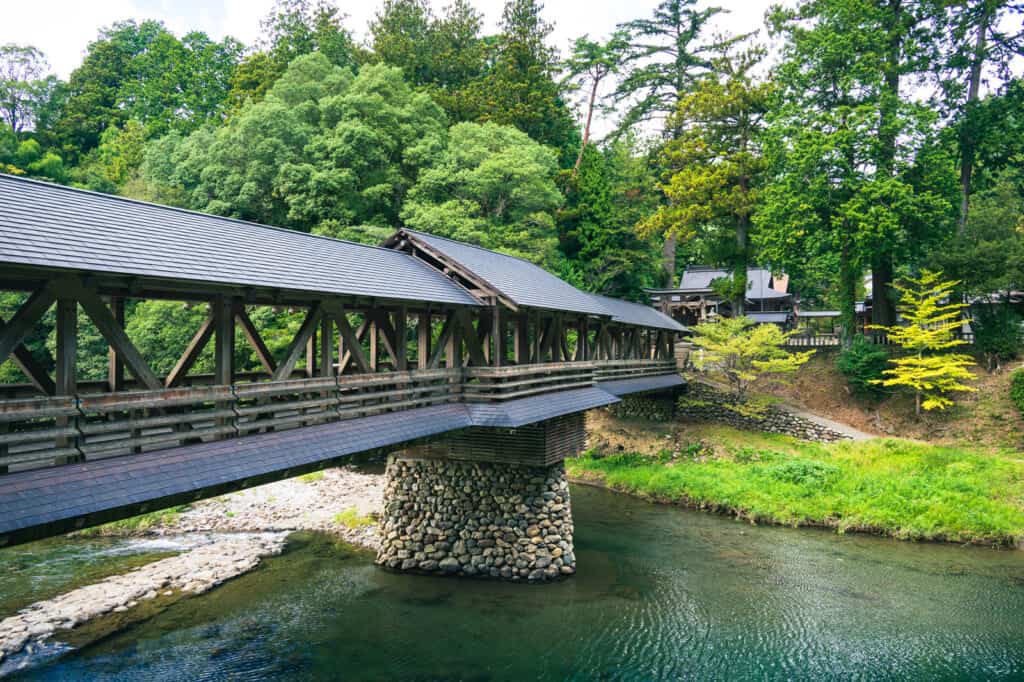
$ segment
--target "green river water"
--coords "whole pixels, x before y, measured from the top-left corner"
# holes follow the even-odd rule
[[[372,566],[372,555],[314,534],[296,534],[287,553],[204,596],[181,601],[142,624],[12,676],[20,680],[393,680],[1024,679],[1024,552],[909,543],[815,531],[749,526],[726,518],[649,504],[593,488],[573,488],[579,575],[565,582],[541,586],[393,575]],[[100,576],[111,561],[132,562],[123,554],[132,542],[66,541],[0,551],[0,604],[18,606],[27,589],[42,597],[71,582],[75,565]],[[157,552],[167,548],[142,546],[140,552]]]

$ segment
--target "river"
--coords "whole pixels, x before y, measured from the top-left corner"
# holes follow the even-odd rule
[[[183,600],[142,624],[14,676],[26,680],[322,680],[419,680],[884,679],[1024,678],[1024,552],[908,543],[861,536],[838,536],[822,531],[751,526],[722,517],[649,504],[601,490],[575,486],[573,493],[579,575],[562,583],[536,586],[389,574],[372,566],[372,555],[316,534],[296,534],[287,553],[201,597]],[[64,541],[0,554],[0,603],[15,604],[10,590],[50,591],[69,576],[74,561],[99,575],[108,561],[127,561],[108,541]],[[11,578],[14,561],[26,572],[24,552],[35,551],[38,579]],[[46,550],[63,559],[47,569]]]

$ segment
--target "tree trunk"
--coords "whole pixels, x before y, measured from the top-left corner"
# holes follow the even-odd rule
[[[921,412],[921,392],[916,390],[915,395],[915,416],[919,419]]]
[[[600,80],[595,77],[592,87],[588,103],[588,108],[581,145],[572,173],[573,177],[577,176],[582,161],[585,150],[589,142],[593,111],[595,104],[597,92]]]
[[[992,17],[992,3],[987,0],[983,0],[984,5],[977,30],[968,88],[968,96],[961,125],[960,142],[961,159],[960,178],[962,197],[958,229],[961,234],[965,228],[969,212],[970,196],[976,149],[976,143],[971,124],[973,106],[980,97],[980,85],[987,46],[987,34]]]
[[[896,311],[892,296],[891,286],[893,278],[893,265],[891,255],[883,254],[878,257],[872,267],[872,324],[878,326],[892,326],[896,324]]]
[[[735,290],[734,305],[734,316],[743,316],[745,312],[746,291],[748,284],[747,280],[748,260],[748,239],[749,219],[742,215],[737,222],[736,235],[736,255],[734,265],[733,277]]]
[[[852,344],[853,337],[856,331],[856,312],[855,308],[856,288],[858,273],[852,261],[852,256],[849,244],[843,246],[840,256],[840,328],[841,344],[844,349],[849,348]]]
[[[663,249],[663,265],[665,273],[665,287],[670,288],[676,286],[675,278],[676,266],[676,256],[677,240],[675,235],[667,235],[664,242]]]

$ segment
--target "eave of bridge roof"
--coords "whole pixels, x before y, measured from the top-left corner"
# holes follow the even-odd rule
[[[493,251],[477,246],[406,228],[399,233],[406,235],[444,256],[485,281],[498,292],[506,296],[520,306],[589,315],[610,316],[609,311],[589,295],[540,267],[523,259]]]
[[[242,287],[251,289],[314,292],[325,295],[426,302],[450,305],[480,305],[468,291],[418,259],[399,251],[319,236],[0,174],[0,264],[81,273],[93,273]]]
[[[684,332],[689,331],[686,327],[667,315],[649,306],[595,294],[588,294],[593,298],[610,313],[614,322],[666,330],[674,332]]]

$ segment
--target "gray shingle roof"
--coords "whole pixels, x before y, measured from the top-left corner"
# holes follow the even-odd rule
[[[518,305],[586,314],[607,315],[607,310],[588,295],[540,267],[522,259],[488,250],[480,247],[405,228],[405,232],[419,239],[448,258],[474,273]]]
[[[467,291],[421,261],[397,251],[152,204],[0,174],[0,263],[27,265],[255,287],[470,305],[478,304]]]
[[[687,328],[675,320],[652,307],[596,294],[589,294],[611,314],[613,321],[622,323],[669,330],[675,332],[686,332]]]
[[[716,279],[730,276],[730,272],[724,269],[705,266],[688,266],[681,277],[679,289],[685,291],[710,291],[712,282]],[[789,297],[789,293],[778,291],[770,287],[773,279],[772,272],[765,268],[753,267],[748,269],[747,275],[748,281],[747,298],[751,300],[772,299]]]

